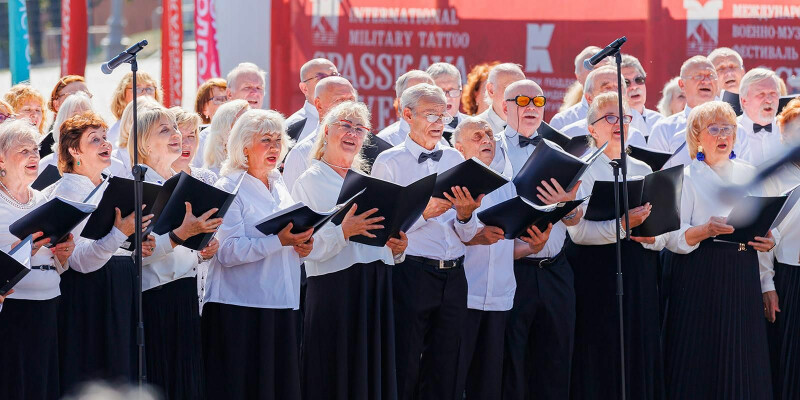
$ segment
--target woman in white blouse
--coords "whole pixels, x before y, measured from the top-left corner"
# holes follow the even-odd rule
[[[775,398],[786,399],[800,398],[800,362],[800,304],[798,296],[800,292],[800,205],[796,204],[777,229],[776,248],[764,258],[766,268],[762,269],[762,287],[764,302],[764,309],[767,319],[774,323],[767,326]],[[789,102],[777,119],[784,145],[797,146],[800,142],[800,100],[795,99]],[[779,195],[800,185],[800,161],[782,167],[778,173],[766,182],[766,194],[772,196]],[[768,267],[774,264],[774,270]]]
[[[143,267],[143,305],[147,377],[149,382],[160,389],[165,399],[203,398],[203,369],[200,336],[200,321],[196,279],[198,262],[212,258],[218,247],[218,243],[214,238],[200,253],[179,244],[198,234],[215,232],[222,218],[209,218],[218,210],[212,209],[200,216],[195,216],[192,212],[191,204],[187,203],[184,220],[179,227],[161,237],[168,236],[169,246],[165,246],[169,252],[154,259]],[[138,149],[133,147],[133,140],[129,141],[128,151],[131,155],[138,151],[140,163],[146,166],[145,181],[153,183],[162,184],[176,173],[171,166],[181,153],[181,136],[172,114],[162,106],[138,110]],[[158,243],[164,239],[156,237]]]
[[[619,362],[619,316],[616,286],[616,220],[592,221],[581,219],[576,225],[567,227],[570,239],[565,247],[565,252],[574,272],[574,282],[576,297],[576,323],[570,395],[575,399],[621,398],[620,384],[621,366]],[[664,247],[665,238],[635,238],[622,241],[622,266],[624,278],[623,319],[625,328],[626,388],[627,399],[661,399],[664,393],[662,360],[660,350],[659,304],[656,278],[658,253],[647,249],[658,250]],[[588,128],[595,145],[599,147],[607,143],[605,150],[583,176],[577,197],[582,198],[591,194],[596,181],[614,181],[613,170],[609,163],[620,155],[620,137],[618,97],[616,93],[605,93],[594,98],[587,115]],[[638,226],[650,215],[650,204],[630,209],[629,216],[631,228]],[[628,157],[628,177],[643,176],[653,172],[646,164]],[[627,136],[631,117],[626,104],[623,119]]]
[[[70,259],[70,269],[63,274],[61,282],[62,301],[59,313],[60,383],[63,394],[77,389],[80,384],[97,379],[135,382],[138,373],[136,331],[137,311],[134,299],[138,284],[138,274],[130,254],[118,248],[135,232],[134,212],[124,217],[117,215],[111,231],[102,239],[90,240],[79,236],[87,221],[85,220],[73,230],[76,247]],[[103,181],[102,173],[111,163],[111,145],[106,139],[107,126],[99,115],[89,111],[66,120],[60,127],[57,152],[60,171],[64,176],[48,190],[48,196],[83,202]],[[155,245],[154,240],[148,240],[143,247],[143,256],[150,256]],[[103,196],[105,185],[94,193],[88,202],[97,204]],[[144,216],[143,230],[147,225],[152,216]]]
[[[219,230],[220,250],[209,267],[203,304],[203,350],[206,369],[206,394],[208,398],[245,399],[280,399],[291,400],[300,398],[299,351],[298,335],[299,319],[300,258],[308,255],[312,248],[311,229],[293,235],[290,224],[276,235],[265,236],[254,227],[258,221],[294,203],[276,167],[289,146],[284,120],[276,111],[258,109],[245,112],[235,124],[228,141],[229,158],[224,163],[221,178],[215,186],[231,192],[241,181],[238,194],[231,205]]]
[[[128,143],[133,125],[133,102],[130,102],[124,109],[121,117],[116,124],[118,128],[118,139],[112,154],[113,159],[122,163],[124,168],[125,173],[118,175],[124,177],[132,179],[131,157],[128,151]],[[162,106],[156,100],[149,96],[139,96],[137,99],[137,106],[138,110],[142,110],[146,108],[157,108]]]
[[[356,201],[339,226],[327,224],[317,232],[314,249],[305,261],[308,284],[306,298],[301,368],[305,396],[309,399],[397,399],[394,354],[394,327],[391,268],[397,262],[402,261],[407,239],[404,232],[397,238],[392,238],[383,248],[350,241],[351,237],[359,235],[374,237],[371,231],[383,228],[378,209],[360,210]],[[335,206],[345,176],[349,170],[362,171],[361,149],[370,128],[370,117],[367,107],[362,103],[347,101],[336,106],[325,115],[313,150],[311,167],[299,177],[293,188],[292,197],[317,211],[327,211]]]
[[[211,125],[207,129],[203,131],[200,138],[198,152],[201,156],[196,158],[191,165],[205,168],[219,175],[223,163],[227,158],[227,145],[229,136],[234,125],[238,118],[245,112],[250,109],[249,103],[241,99],[232,100],[220,106]]]
[[[58,354],[58,327],[57,318],[60,295],[59,285],[61,273],[68,268],[67,262],[75,246],[71,238],[50,248],[42,247],[50,239],[38,240],[33,243],[30,263],[31,271],[15,287],[15,293],[7,295],[0,309],[0,359],[4,364],[0,374],[0,392],[5,399],[53,399],[60,398]],[[9,226],[46,201],[46,197],[28,186],[37,178],[39,157],[36,128],[23,119],[0,124],[0,249],[7,253],[19,240],[8,231]],[[34,237],[34,241],[43,234],[39,232]]]
[[[723,186],[745,184],[754,176],[755,168],[736,159],[732,151],[736,138],[736,115],[728,103],[713,101],[692,109],[687,121],[686,135],[688,150],[693,161],[685,167],[681,206],[681,229],[670,234],[667,246],[674,254],[670,259],[671,285],[663,332],[664,338],[665,382],[669,399],[773,399],[759,268],[758,252],[767,252],[775,245],[771,237],[757,237],[747,243],[716,242],[715,236],[733,232],[734,228],[726,223],[726,219],[736,202],[719,196]],[[749,194],[761,195],[760,189]]]

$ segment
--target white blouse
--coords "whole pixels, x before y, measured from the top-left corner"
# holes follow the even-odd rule
[[[378,247],[350,241],[345,239],[341,225],[329,223],[319,229],[314,236],[313,251],[304,259],[307,276],[317,276],[344,270],[355,264],[375,262],[379,260],[388,265],[394,265],[394,256],[388,247]],[[344,179],[329,166],[317,160],[312,160],[311,165],[298,179],[292,191],[292,197],[297,201],[302,202],[313,210],[319,212],[330,211],[335,205]],[[359,207],[359,213],[367,210]]]
[[[796,204],[778,227],[773,232],[776,242],[776,247],[764,259],[758,258],[763,262],[762,275],[762,291],[775,290],[772,281],[774,274],[773,268],[774,259],[781,263],[800,267],[800,205]],[[767,196],[777,196],[791,189],[800,184],[800,167],[794,163],[785,166],[765,182],[765,191]]]
[[[221,246],[209,267],[203,303],[214,302],[249,307],[279,309],[298,309],[300,286],[300,258],[291,246],[282,246],[277,235],[264,236],[254,225],[265,217],[295,204],[276,169],[269,174],[270,188],[266,187],[262,181],[242,171],[236,171],[222,177],[214,186],[229,191],[234,189],[242,174],[246,174],[217,234]]]

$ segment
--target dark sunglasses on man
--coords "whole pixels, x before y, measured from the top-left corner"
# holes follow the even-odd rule
[[[320,72],[321,73],[317,73],[313,76],[302,81],[304,83],[305,83],[313,79],[321,80],[328,77],[335,76],[339,76],[341,75],[337,72],[333,72],[329,74],[324,73]]]
[[[516,105],[520,107],[525,107],[532,103],[537,107],[544,107],[546,103],[546,98],[543,96],[536,96],[532,97],[521,95],[519,95],[512,99],[506,99],[506,101],[510,101],[515,102]]]
[[[644,85],[646,81],[646,78],[642,76],[636,76],[633,81],[636,85]],[[631,81],[628,79],[624,79],[626,86],[630,86],[631,85]]]

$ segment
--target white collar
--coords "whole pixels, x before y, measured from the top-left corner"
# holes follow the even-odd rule
[[[318,111],[314,105],[310,103],[306,100],[304,103],[303,108],[304,109],[306,118],[310,118],[312,117],[318,120],[319,116]]]
[[[419,158],[420,154],[425,153],[430,153],[436,151],[441,150],[440,140],[437,142],[432,150],[429,150],[416,143],[408,134],[405,139],[404,143],[408,151],[413,155],[415,159]]]
[[[507,122],[494,111],[493,107],[489,107],[487,115],[491,123],[492,123],[498,126],[503,126],[507,124]]]

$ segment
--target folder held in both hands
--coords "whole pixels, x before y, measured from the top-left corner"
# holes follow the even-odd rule
[[[509,182],[507,179],[490,168],[474,157],[473,157],[437,175],[436,182],[433,192],[433,197],[444,198],[444,192],[452,196],[451,188],[457,186],[466,188],[474,199],[483,194],[488,194]]]
[[[290,232],[296,234],[301,233],[313,228],[315,235],[318,229],[337,216],[342,213],[347,213],[358,198],[364,191],[364,189],[343,203],[337,205],[327,212],[316,212],[301,202],[295,204],[287,208],[274,213],[260,221],[256,224],[256,228],[265,235],[276,235],[290,223],[294,224]]]
[[[96,209],[96,205],[85,202],[78,202],[65,199],[59,197],[55,197],[36,208],[9,226],[9,232],[18,238],[23,239],[39,231],[43,232],[43,236],[39,239],[51,238],[46,246],[50,247],[64,241],[74,229]],[[96,189],[86,198],[87,202],[96,191]]]
[[[546,230],[548,225],[556,223],[571,212],[586,200],[586,198],[543,206],[539,206],[520,196],[517,196],[486,209],[478,213],[478,218],[485,226],[495,226],[503,229],[505,239],[514,239],[526,235],[527,228],[534,225],[542,232]]]
[[[647,164],[653,172],[661,170],[666,163],[675,155],[670,152],[665,152],[653,149],[641,147],[633,145],[629,145],[627,148],[627,154],[631,157]]]
[[[4,296],[21,280],[31,271],[30,266],[30,262],[32,247],[32,236],[28,236],[7,253],[0,251],[0,296]]]
[[[583,135],[571,137],[557,130],[545,122],[543,121],[537,129],[537,133],[542,139],[546,139],[559,145],[564,151],[577,157],[580,157],[587,153],[590,147],[589,135]]]
[[[764,197],[760,196],[746,196],[739,201],[727,217],[727,223],[735,228],[734,233],[719,235],[713,240],[720,242],[745,243],[754,240],[755,236],[766,237],[769,231],[780,225],[785,217],[797,203],[800,198],[800,191],[796,187],[779,196]]]

